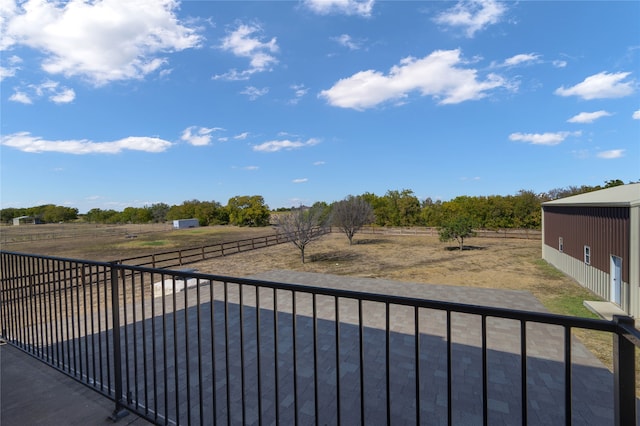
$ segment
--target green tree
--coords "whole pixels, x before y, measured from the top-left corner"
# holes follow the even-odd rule
[[[375,199],[371,204],[374,210],[374,214],[376,218],[376,223],[382,226],[411,226],[417,224],[420,219],[420,203],[418,199],[411,190],[404,189],[400,191],[396,190],[390,190],[382,197]]]
[[[458,242],[460,251],[462,251],[464,246],[464,239],[475,235],[473,228],[471,219],[463,215],[459,215],[453,217],[445,222],[438,230],[440,241],[445,242],[455,240]]]
[[[369,203],[362,197],[355,197],[350,195],[344,199],[334,204],[332,210],[332,223],[338,227],[347,236],[350,245],[352,245],[354,235],[360,230],[363,225],[370,223],[374,220],[373,209]]]
[[[262,196],[255,195],[253,196],[237,196],[230,199],[226,207],[229,215],[229,223],[238,226],[252,226],[256,227],[261,226],[266,226],[269,224],[270,214],[268,206],[265,204]]]
[[[428,197],[421,204],[420,219],[420,223],[425,226],[434,227],[440,226],[442,219],[442,201],[440,200],[433,201],[432,199]]]
[[[170,205],[163,203],[155,203],[150,206],[151,220],[155,223],[162,223],[166,222],[168,213],[170,209]]]

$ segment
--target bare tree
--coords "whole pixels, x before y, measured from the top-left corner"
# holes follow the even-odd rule
[[[309,208],[301,207],[294,209],[289,213],[279,215],[277,220],[278,224],[278,233],[282,234],[300,250],[302,263],[305,263],[305,249],[308,244],[317,239],[324,234],[323,225],[321,218],[323,214],[323,209],[315,206]]]
[[[349,195],[347,198],[334,204],[332,212],[332,222],[344,232],[349,240],[350,245],[352,245],[354,235],[360,230],[363,225],[373,222],[374,218],[373,209],[371,205],[362,197]]]

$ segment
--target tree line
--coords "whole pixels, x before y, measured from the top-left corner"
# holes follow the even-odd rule
[[[441,227],[455,217],[464,216],[473,227],[479,229],[497,229],[516,228],[539,229],[541,225],[541,202],[625,184],[620,180],[609,180],[604,185],[557,188],[541,194],[524,189],[514,195],[460,196],[448,201],[426,199],[421,201],[410,189],[390,190],[381,196],[368,192],[355,197],[367,202],[372,208],[371,222],[379,226],[420,226]],[[161,223],[178,219],[197,218],[201,226],[215,225],[266,226],[273,222],[271,218],[293,210],[287,207],[271,211],[261,195],[244,195],[230,198],[225,206],[216,201],[189,200],[177,205],[170,206],[164,202],[142,207],[127,207],[121,211],[95,208],[80,216],[76,208],[48,205],[26,208],[7,208],[0,210],[0,221],[10,223],[14,217],[27,216],[36,218],[46,223],[66,222],[79,220],[85,222],[106,224],[129,223],[141,224],[150,223]],[[340,201],[329,204],[319,201],[312,206],[322,222],[327,220]]]

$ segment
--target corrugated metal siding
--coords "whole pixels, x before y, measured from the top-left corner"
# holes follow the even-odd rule
[[[608,274],[610,267],[610,256],[614,255],[623,259],[622,266],[622,281],[629,283],[629,236],[630,230],[629,207],[585,207],[563,206],[543,206],[544,220],[544,244],[557,250],[559,238],[563,238],[563,253],[581,262],[584,260],[584,245],[590,246],[591,255],[591,267]]]
[[[576,280],[580,284],[605,300],[610,300],[610,294],[611,290],[610,281],[610,274],[598,270],[585,264],[579,260],[560,252],[556,249],[545,245],[543,248],[543,258],[558,269]],[[631,303],[633,296],[629,282],[623,281],[621,289],[621,302],[620,306],[630,314],[636,317],[640,316],[635,304]]]

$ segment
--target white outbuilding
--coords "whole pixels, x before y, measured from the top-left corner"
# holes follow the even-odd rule
[[[194,228],[199,227],[199,220],[195,218],[191,218],[193,219],[186,219],[174,220],[173,223],[173,228],[176,229],[183,229]]]

